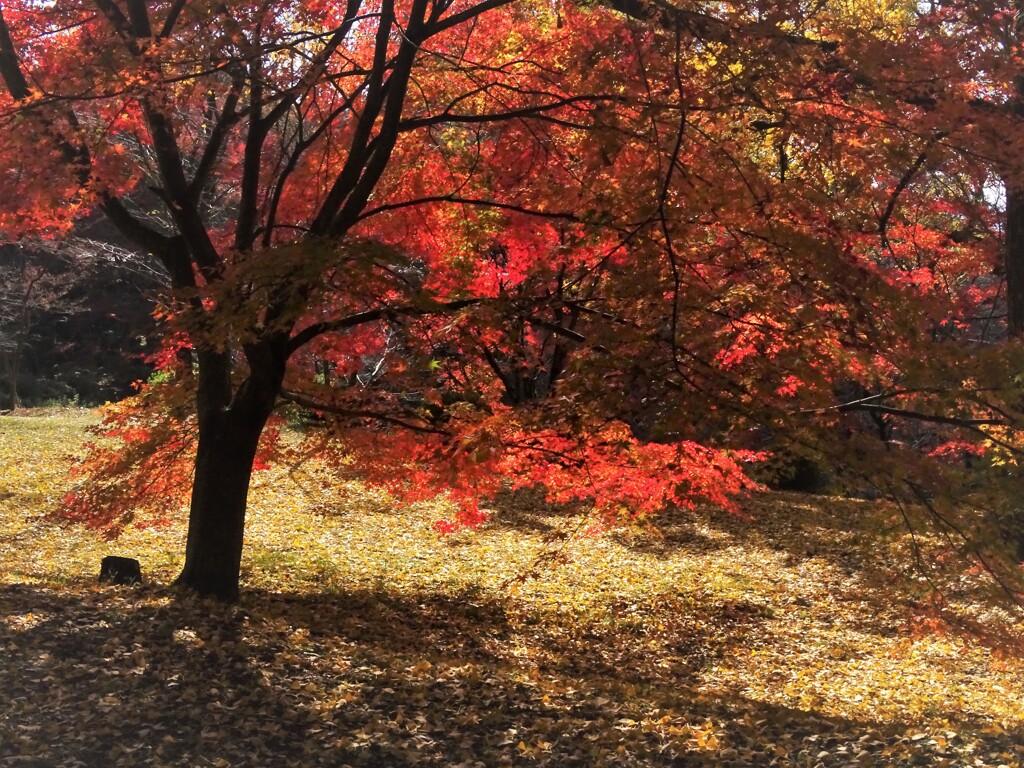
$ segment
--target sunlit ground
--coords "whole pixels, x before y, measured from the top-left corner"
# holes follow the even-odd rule
[[[60,527],[45,516],[67,489],[69,457],[93,417],[82,411],[0,417],[0,757],[4,764],[44,766],[99,765],[491,765],[1020,766],[1024,757],[1024,702],[1017,619],[999,604],[961,603],[982,633],[964,635],[927,611],[928,591],[912,568],[905,538],[883,505],[783,494],[762,495],[743,505],[749,519],[711,511],[667,514],[658,529],[636,528],[596,534],[583,509],[553,509],[527,493],[500,500],[485,528],[440,539],[431,524],[448,513],[442,502],[407,509],[323,466],[260,472],[251,496],[242,603],[231,608],[178,596],[167,586],[182,563],[184,514],[172,528],[131,530],[114,543],[80,529]],[[147,584],[134,588],[95,585],[103,554],[138,557]]]

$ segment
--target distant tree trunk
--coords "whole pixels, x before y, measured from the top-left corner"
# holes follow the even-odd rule
[[[9,401],[11,409],[17,409],[21,408],[23,404],[18,389],[18,382],[20,370],[19,359],[19,351],[3,353],[4,369],[5,376],[8,382],[9,394]]]
[[[38,272],[32,276],[28,274],[26,264],[22,262],[22,273],[21,278],[24,282],[17,312],[17,326],[14,332],[12,348],[5,356],[5,366],[10,389],[9,398],[12,409],[22,408],[23,403],[18,388],[23,358],[32,328],[32,306],[33,296],[44,273]]]
[[[198,593],[233,602],[238,597],[247,499],[253,464],[262,432],[275,404],[284,370],[284,357],[265,357],[233,394],[231,389],[228,353],[199,353],[199,388],[198,397],[199,440],[191,500],[185,564],[176,582]]]

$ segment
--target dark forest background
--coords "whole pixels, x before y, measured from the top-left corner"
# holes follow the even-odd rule
[[[93,405],[122,398],[131,391],[132,383],[148,376],[151,369],[145,359],[156,350],[152,313],[157,290],[165,283],[163,274],[146,255],[129,250],[102,221],[86,221],[68,238],[58,242],[39,241],[0,246],[0,410],[51,405]]]

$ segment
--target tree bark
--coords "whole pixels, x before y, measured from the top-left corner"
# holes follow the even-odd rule
[[[222,353],[200,353],[198,405],[199,441],[195,463],[184,567],[176,583],[199,594],[233,602],[238,598],[247,499],[253,464],[262,432],[275,404],[283,376],[285,356],[281,354],[263,356],[261,363],[231,396],[229,355]]]
[[[1006,203],[1005,219],[1004,266],[1007,295],[1007,330],[1011,338],[1024,338],[1024,185],[1008,176],[1004,176]],[[1013,512],[1006,536],[1014,546],[1015,554],[1019,561],[1024,562],[1024,511],[1019,508]]]
[[[191,500],[185,564],[176,582],[202,595],[209,595],[225,601],[234,601],[238,598],[245,515],[252,467],[260,435],[267,419],[254,412],[228,410],[209,420],[200,432]]]
[[[1004,253],[1004,260],[1007,296],[1007,327],[1011,337],[1019,337],[1024,335],[1024,185],[1007,178],[1005,182],[1006,196],[1006,223]]]
[[[15,410],[21,408],[23,404],[18,390],[19,368],[17,357],[19,353],[17,350],[12,353],[0,353],[3,357],[4,363],[5,375],[8,380],[10,407]]]

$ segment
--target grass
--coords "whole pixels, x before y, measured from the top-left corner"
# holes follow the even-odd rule
[[[963,588],[946,612],[970,619],[975,631],[966,635],[929,606],[929,589],[912,568],[907,539],[884,504],[770,493],[747,501],[743,517],[709,511],[667,514],[658,526],[596,533],[584,510],[548,507],[530,493],[501,498],[484,529],[439,539],[431,523],[446,514],[444,501],[399,509],[387,497],[315,464],[258,473],[251,496],[242,602],[231,608],[178,595],[169,587],[184,552],[184,511],[169,529],[131,529],[115,543],[55,522],[46,514],[65,493],[70,455],[93,417],[82,411],[0,416],[0,649],[0,762],[13,765],[72,766],[100,764],[226,766],[325,765],[1020,766],[1024,760],[1019,617],[973,587],[975,577],[958,569],[944,574]],[[139,557],[147,583],[135,589],[94,584],[103,554]]]

